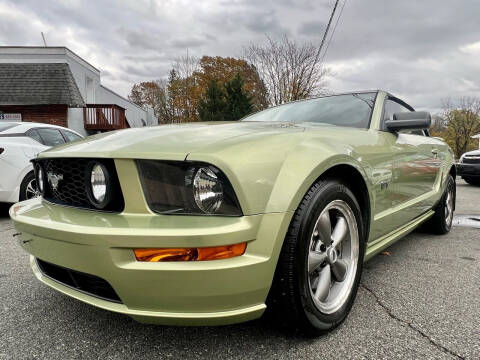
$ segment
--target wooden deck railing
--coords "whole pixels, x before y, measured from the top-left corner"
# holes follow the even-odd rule
[[[115,104],[87,104],[84,110],[84,127],[88,130],[96,130],[105,131],[128,128],[125,116],[125,109]]]

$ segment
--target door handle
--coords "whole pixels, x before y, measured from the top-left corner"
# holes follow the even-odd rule
[[[433,149],[431,150],[432,154],[433,154],[437,155],[438,153],[438,149]]]

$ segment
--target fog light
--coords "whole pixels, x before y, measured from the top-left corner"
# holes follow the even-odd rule
[[[86,167],[87,195],[90,201],[96,208],[101,209],[105,209],[110,203],[112,199],[112,185],[110,176],[106,166],[99,162],[95,161],[91,161]]]
[[[107,190],[106,177],[106,171],[103,165],[97,163],[97,164],[93,165],[90,178],[91,182],[91,188],[93,197],[97,203],[103,202],[105,198]]]
[[[225,259],[240,256],[244,254],[246,247],[246,242],[232,245],[212,247],[192,248],[148,248],[134,249],[135,256],[137,261],[148,262],[160,262],[183,261],[201,261]]]

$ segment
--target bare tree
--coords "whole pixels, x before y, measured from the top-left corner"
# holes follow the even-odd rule
[[[174,110],[170,99],[169,88],[169,82],[165,79],[160,79],[156,81],[159,91],[159,95],[157,98],[157,102],[155,108],[157,116],[159,122],[164,124],[168,123],[172,123],[174,120]]]
[[[157,117],[160,123],[169,123],[171,118],[168,102],[168,88],[166,80],[160,79],[141,83],[133,85],[130,95],[128,96],[129,100],[142,107],[147,106],[147,105],[153,108],[155,116]]]
[[[310,43],[297,44],[284,35],[281,39],[277,41],[267,36],[267,41],[265,45],[260,45],[252,43],[244,49],[244,58],[249,62],[254,65],[268,89],[270,103],[276,105],[295,100],[307,98],[325,92],[325,87],[326,83],[325,78],[329,73],[329,69],[322,64],[321,59],[318,55],[320,48]]]
[[[445,134],[446,140],[452,148],[457,158],[474,146],[474,142],[472,136],[480,133],[480,98],[464,97],[455,102],[450,99],[442,99],[443,109],[443,118],[445,122],[446,128]]]
[[[189,55],[188,49],[186,55],[175,58],[172,64],[172,67],[180,78],[187,78],[192,77],[193,74],[200,69],[200,60],[197,56]]]
[[[198,102],[198,96],[196,96],[196,90],[197,86],[196,79],[194,75],[200,68],[199,58],[189,55],[188,50],[185,56],[177,57],[172,64],[172,69],[170,72],[168,90],[170,106],[173,112],[173,117],[172,122],[190,122],[198,120],[198,114],[197,110]]]

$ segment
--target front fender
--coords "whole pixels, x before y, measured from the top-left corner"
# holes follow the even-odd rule
[[[277,183],[279,174],[285,166],[285,162],[291,152],[301,140],[299,136],[288,134],[281,134],[243,142],[234,146],[227,146],[215,152],[210,151],[190,153],[187,158],[188,161],[200,161],[209,163],[221,169],[231,182],[240,204],[244,215],[253,215],[267,212],[269,208],[273,208],[269,204],[273,190]],[[286,212],[289,207],[276,207],[278,212]]]
[[[262,213],[272,213],[294,211],[312,184],[326,171],[334,166],[342,164],[354,167],[367,180],[367,173],[350,146],[333,142],[288,135],[283,135],[263,139],[261,146],[254,144],[233,149],[227,148],[220,152],[202,153],[193,153],[188,155],[188,160],[208,162],[220,168],[230,180],[238,198],[244,215],[252,215]],[[366,185],[370,187],[370,181]]]
[[[295,211],[303,198],[310,188],[325,172],[334,167],[340,165],[345,165],[350,166],[357,170],[363,177],[369,190],[370,203],[373,204],[374,200],[372,197],[371,184],[368,180],[367,174],[361,163],[351,155],[353,153],[346,146],[342,154],[338,152],[338,148],[332,149],[326,146],[309,147],[302,145],[289,155],[285,161],[279,173],[265,210],[267,212]]]

